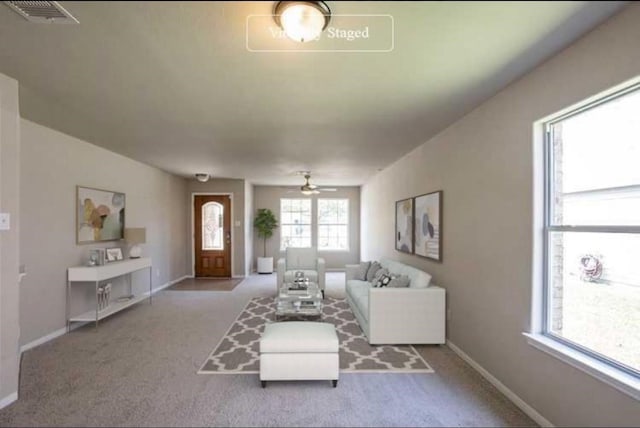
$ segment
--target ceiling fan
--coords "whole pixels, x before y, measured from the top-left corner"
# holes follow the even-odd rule
[[[338,190],[335,188],[320,188],[315,185],[310,183],[311,176],[309,171],[301,171],[299,174],[304,176],[305,182],[300,188],[300,192],[305,195],[309,195],[318,194],[321,192],[334,192]],[[291,190],[290,192],[296,192]]]

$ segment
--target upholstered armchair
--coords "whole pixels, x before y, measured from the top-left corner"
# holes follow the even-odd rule
[[[277,265],[277,288],[281,287],[284,282],[293,282],[296,271],[303,271],[306,277],[311,281],[317,283],[324,297],[325,283],[325,263],[324,259],[317,256],[317,250],[314,248],[286,248],[285,257],[278,260]]]

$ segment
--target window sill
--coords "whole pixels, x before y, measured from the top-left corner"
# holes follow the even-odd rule
[[[351,251],[348,249],[318,249],[318,252],[321,253],[347,253]]]
[[[640,401],[640,379],[584,354],[559,342],[541,334],[527,333],[523,333],[530,345],[594,377],[620,391]]]

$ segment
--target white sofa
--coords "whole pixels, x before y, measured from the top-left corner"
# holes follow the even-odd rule
[[[346,290],[347,300],[370,344],[445,344],[445,289],[430,284],[431,276],[420,270],[392,260],[381,260],[380,264],[394,274],[407,275],[410,279],[410,286],[403,288],[373,287],[371,283],[355,279],[360,265],[346,265]]]
[[[324,259],[317,256],[317,250],[314,248],[286,248],[285,257],[278,260],[277,265],[277,288],[281,287],[284,282],[293,282],[296,271],[301,271],[312,281],[317,283],[324,297],[325,283],[325,263]]]

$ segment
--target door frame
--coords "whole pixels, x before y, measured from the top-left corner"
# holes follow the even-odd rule
[[[229,196],[231,207],[230,213],[231,217],[230,225],[231,243],[231,278],[240,278],[244,277],[235,275],[234,269],[235,265],[234,260],[235,245],[234,236],[235,221],[234,212],[234,196],[233,192],[192,192],[191,195],[190,211],[191,209],[190,228],[191,266],[191,277],[195,279],[195,232],[194,228],[195,224],[195,213],[194,208],[195,200],[195,196]]]

